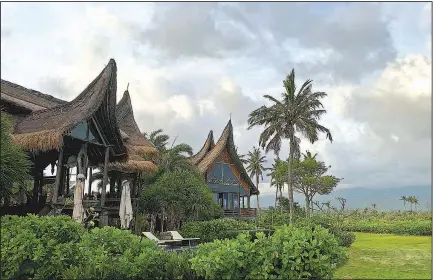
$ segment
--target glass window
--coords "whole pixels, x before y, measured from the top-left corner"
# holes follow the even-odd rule
[[[228,193],[223,193],[223,207],[224,209],[228,209]]]
[[[71,131],[71,136],[72,136],[79,139],[85,140],[86,138],[86,132],[88,125],[87,127],[87,122],[83,122],[75,126]]]
[[[228,209],[234,209],[234,197],[232,193],[229,193],[228,196],[229,200],[228,201]]]

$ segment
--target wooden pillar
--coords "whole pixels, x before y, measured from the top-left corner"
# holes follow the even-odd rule
[[[106,186],[108,182],[108,165],[109,157],[110,147],[106,147],[105,156],[104,166],[103,175],[103,182],[101,194],[101,212],[100,216],[99,225],[100,227],[107,226],[108,226],[108,212],[105,208],[106,192]]]
[[[110,176],[110,186],[109,190],[110,194],[110,197],[114,197],[115,190],[116,178],[115,180],[116,176],[115,174],[112,174],[112,176]],[[114,171],[110,172],[113,173],[113,172]]]
[[[121,181],[122,181],[121,174],[117,174],[116,182],[117,186],[117,188],[116,197],[120,197],[121,195],[122,190]]]
[[[61,181],[61,174],[63,162],[63,149],[62,147],[59,151],[58,161],[57,163],[56,178],[53,195],[53,197],[52,199],[53,203],[57,203],[58,196],[59,192],[59,189]]]
[[[88,185],[89,183],[88,188],[88,196],[89,198],[91,194],[92,180],[92,167],[89,167],[89,178]]]
[[[70,189],[69,187],[70,181],[70,169],[68,165],[66,168],[66,180],[65,184],[66,192],[69,196]]]
[[[38,173],[39,172],[35,171],[33,183],[32,194],[32,204],[35,205],[37,204],[38,196]]]
[[[241,213],[240,208],[241,210],[241,199],[240,194],[241,190],[241,186],[239,183],[238,194],[238,213],[239,217]]]
[[[250,208],[250,193],[249,196],[247,198],[247,208]]]
[[[40,201],[42,196],[44,183],[43,176],[43,170],[41,170],[38,175],[39,175],[38,177],[39,181],[38,190],[38,202]]]
[[[105,207],[106,191],[106,186],[108,182],[108,165],[109,157],[110,147],[106,147],[105,156],[104,166],[103,177],[103,181],[101,195],[101,207]]]

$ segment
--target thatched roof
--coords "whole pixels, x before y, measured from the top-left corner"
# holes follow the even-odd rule
[[[118,127],[115,114],[116,102],[116,74],[117,70],[115,61],[111,59],[108,64],[98,76],[80,95],[70,102],[46,109],[35,111],[16,125],[14,133],[15,142],[25,149],[34,152],[45,151],[55,149],[59,149],[63,144],[63,136],[69,133],[74,127],[82,122],[93,118],[97,123],[108,144],[112,145],[112,156],[120,156],[125,155],[126,149],[123,144],[122,138]]]
[[[127,145],[137,153],[140,155],[153,157],[158,155],[158,151],[155,147],[141,132],[135,120],[131,100],[130,95],[127,89],[116,107],[116,116],[119,127],[126,137],[124,139]]]
[[[118,162],[109,164],[109,169],[130,173],[144,172],[149,173],[155,173],[157,170],[157,166],[151,161],[144,160],[144,156],[150,159],[154,159],[159,153],[152,143],[142,134],[135,120],[132,107],[130,95],[127,89],[116,107],[116,118],[124,140],[124,144],[127,148],[128,160],[122,163]]]
[[[259,191],[250,178],[247,173],[236,152],[233,137],[233,129],[232,124],[230,119],[219,139],[215,145],[203,158],[197,165],[199,169],[203,174],[209,172],[212,167],[216,162],[221,157],[226,154],[231,162],[235,165],[236,170],[238,174],[235,174],[241,182],[247,192],[250,187],[250,193],[254,195],[259,193]]]
[[[215,145],[213,135],[213,131],[211,130],[208,135],[206,140],[204,144],[198,153],[189,158],[189,159],[194,165],[198,165],[201,160],[210,152]]]
[[[134,152],[129,149],[128,150],[128,160],[125,162],[112,162],[107,165],[110,170],[114,170],[119,171],[125,173],[142,173],[140,172],[151,174],[156,173],[158,169],[158,167],[151,161],[144,160],[141,156]]]
[[[59,105],[67,103],[66,101],[56,98],[50,95],[44,94],[34,90],[26,88],[11,82],[1,79],[1,100],[5,102],[11,103],[18,107],[26,109],[32,112],[49,108],[55,107]]]

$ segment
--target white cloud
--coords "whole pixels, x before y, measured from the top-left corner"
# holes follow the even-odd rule
[[[261,95],[268,94],[279,96],[283,90],[282,81],[292,68],[296,68],[297,86],[307,79],[313,79],[313,90],[329,93],[323,103],[328,112],[320,121],[333,132],[334,142],[329,144],[324,135],[313,145],[302,141],[302,151],[309,149],[319,153],[321,159],[332,165],[331,174],[346,178],[339,187],[370,186],[374,187],[430,183],[430,125],[431,79],[430,48],[431,42],[429,5],[398,4],[326,3],[245,3],[223,4],[214,3],[195,6],[153,3],[100,3],[54,4],[2,3],[1,18],[2,23],[1,66],[2,78],[69,100],[73,98],[85,88],[111,58],[116,60],[118,68],[118,99],[122,94],[128,82],[136,118],[141,129],[145,131],[161,128],[170,135],[179,135],[178,141],[186,142],[199,149],[211,128],[216,139],[232,113],[236,144],[242,154],[258,144],[260,128],[246,130],[248,113],[265,103]],[[274,190],[266,183],[259,188],[263,194],[274,195]],[[164,11],[169,6],[173,8],[171,12],[176,18],[164,19]],[[280,157],[288,157],[287,141],[284,141]],[[200,17],[192,18],[193,11],[200,12]],[[274,156],[270,154],[267,158],[270,166]],[[157,24],[155,16],[162,17]],[[231,26],[237,26],[236,30],[229,30]],[[395,59],[395,49],[399,58]]]

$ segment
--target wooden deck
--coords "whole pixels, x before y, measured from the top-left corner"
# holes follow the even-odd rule
[[[224,216],[227,217],[242,218],[240,217],[248,218],[252,218],[256,217],[257,213],[257,209],[255,208],[240,208],[240,210],[238,214],[238,210],[224,210]]]

